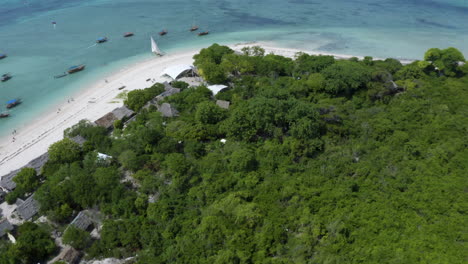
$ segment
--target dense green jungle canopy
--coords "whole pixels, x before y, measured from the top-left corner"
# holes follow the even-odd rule
[[[17,180],[20,188],[11,194],[15,199],[37,189],[35,196],[41,205],[41,212],[64,229],[78,211],[88,208],[99,209],[105,218],[99,240],[90,239],[87,234],[71,229],[66,234],[66,242],[84,250],[87,258],[137,256],[137,263],[463,263],[467,260],[468,72],[463,55],[453,48],[428,50],[425,60],[405,65],[394,59],[381,60],[363,59],[336,60],[332,57],[300,54],[294,59],[268,54],[258,47],[245,49],[243,55],[216,44],[195,55],[195,64],[204,78],[211,83],[225,83],[231,87],[215,96],[204,86],[190,88],[183,82],[174,83],[182,92],[164,99],[180,111],[180,117],[164,118],[154,108],[142,109],[142,105],[164,89],[159,83],[148,90],[129,92],[126,104],[139,112],[135,121],[124,127],[119,121],[110,136],[105,129],[82,122],[66,132],[66,136],[82,135],[87,141],[82,147],[68,139],[54,144],[49,151],[51,158],[39,176],[26,170]],[[27,252],[37,253],[38,249],[21,250],[20,245],[4,242],[0,246],[0,263],[31,263]],[[48,252],[51,246],[42,235],[30,235],[24,227],[19,233],[19,239]],[[97,161],[96,151],[113,156],[112,162]],[[228,100],[231,104],[228,110],[218,107],[215,100]],[[29,229],[40,233],[37,226]],[[33,177],[40,177],[41,185]]]

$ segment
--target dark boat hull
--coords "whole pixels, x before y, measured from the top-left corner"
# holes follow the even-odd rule
[[[125,37],[130,37],[134,36],[134,33],[128,32],[129,33],[125,33],[124,36]]]
[[[108,41],[108,39],[106,38],[102,38],[104,39],[99,39],[95,42],[97,43],[100,44],[98,43],[103,43]]]
[[[209,34],[209,33],[207,30],[206,32],[202,32],[198,33],[198,36],[204,36]]]
[[[191,32],[196,31],[200,28],[196,27],[192,27],[190,30]]]
[[[11,79],[13,77],[9,75],[3,75],[0,80],[2,81],[0,82],[5,82]]]
[[[13,108],[17,106],[23,102],[20,101],[18,101],[14,103],[7,104],[6,108],[9,109]]]
[[[6,118],[10,116],[10,114],[0,114],[0,118]]]
[[[7,57],[7,55],[0,55],[0,59],[3,59]]]
[[[83,65],[78,67],[67,71],[70,75],[71,74],[84,70],[85,66]]]
[[[163,31],[158,33],[160,34],[158,35],[163,36],[167,34],[167,31]]]

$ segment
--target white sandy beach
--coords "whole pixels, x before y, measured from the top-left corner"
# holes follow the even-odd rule
[[[27,164],[31,160],[46,152],[50,145],[63,138],[63,131],[84,119],[94,121],[123,104],[122,100],[116,99],[116,96],[124,90],[128,91],[145,88],[151,86],[153,82],[147,82],[146,79],[155,79],[157,83],[171,80],[160,75],[166,67],[181,64],[193,64],[192,56],[200,50],[191,50],[154,58],[124,68],[107,76],[103,76],[101,81],[95,83],[74,96],[73,101],[67,102],[68,98],[64,98],[64,102],[56,107],[48,113],[38,118],[33,122],[17,131],[14,143],[12,135],[0,139],[0,176],[4,175]],[[232,49],[240,51],[244,46],[261,46],[269,53],[291,57],[301,50],[274,47],[269,43],[248,43],[232,45]],[[319,52],[302,51],[311,54],[333,55],[338,58],[348,58],[353,57],[347,55],[327,54]],[[123,90],[118,90],[122,85],[127,87]]]

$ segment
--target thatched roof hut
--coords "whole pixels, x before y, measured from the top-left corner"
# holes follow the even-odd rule
[[[107,114],[95,121],[96,126],[97,125],[105,128],[111,130],[113,129],[113,125],[116,120],[120,120],[127,119],[131,117],[136,113],[125,106],[123,106],[113,110],[113,111]]]
[[[8,232],[12,230],[13,230],[13,225],[5,218],[1,219],[0,220],[0,238]]]
[[[24,220],[28,220],[30,219],[39,212],[40,206],[38,202],[34,199],[32,195],[23,202],[20,201],[17,208],[16,207],[16,211],[20,217]]]
[[[217,100],[216,103],[218,106],[224,109],[229,109],[230,103],[229,101],[219,100]]]
[[[24,168],[31,168],[35,169],[38,174],[39,174],[42,168],[48,160],[49,156],[47,152],[29,162],[28,164],[19,169],[12,171],[9,173],[1,177],[0,182],[0,188],[5,190],[7,191],[11,191],[15,189],[16,188],[16,184],[13,180],[14,177]]]
[[[163,115],[161,116],[168,117],[175,117],[179,115],[179,113],[171,104],[167,103],[164,103],[158,107],[158,111]]]

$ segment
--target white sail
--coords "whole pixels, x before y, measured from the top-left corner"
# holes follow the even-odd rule
[[[151,48],[152,52],[156,54],[157,55],[162,55],[162,53],[160,49],[158,47],[156,43],[152,37],[151,38]]]

